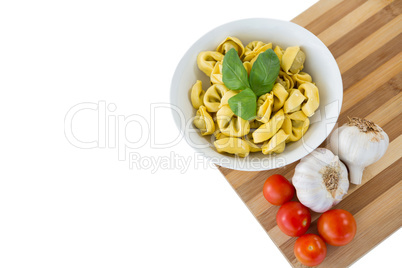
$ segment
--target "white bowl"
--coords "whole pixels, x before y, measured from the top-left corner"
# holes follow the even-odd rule
[[[291,22],[261,18],[253,18],[234,21],[215,28],[203,36],[190,47],[179,63],[173,77],[171,87],[171,101],[175,123],[189,144],[199,153],[206,157],[206,160],[227,168],[251,171],[267,170],[284,166],[300,159],[308,154],[320,145],[327,137],[335,125],[341,109],[343,94],[343,89],[341,75],[335,59],[326,46],[313,34],[302,27]],[[245,46],[252,41],[259,40],[267,43],[272,42],[274,46],[278,45],[284,48],[291,46],[300,46],[305,53],[306,58],[304,71],[310,74],[319,89],[320,99],[320,107],[310,119],[311,126],[301,140],[293,143],[288,143],[284,152],[276,155],[265,155],[261,153],[251,153],[247,158],[241,158],[226,154],[220,154],[214,149],[212,136],[201,136],[197,129],[191,124],[196,112],[190,102],[190,89],[197,79],[202,81],[204,91],[209,87],[209,78],[198,69],[196,61],[198,53],[202,51],[215,50],[219,43],[228,36],[234,36],[240,39]]]

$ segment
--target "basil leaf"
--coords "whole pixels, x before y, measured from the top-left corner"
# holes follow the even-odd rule
[[[234,113],[235,114],[245,120],[249,120],[253,119],[256,115],[257,104],[257,100],[256,96],[253,91],[249,88],[246,88],[246,89],[237,94],[229,99],[228,103],[231,109]]]
[[[248,79],[248,74],[241,61],[236,50],[232,47],[225,55],[223,60],[222,73],[222,80],[226,87],[232,90],[242,90],[250,87]]]
[[[279,75],[280,65],[279,59],[276,54],[272,49],[269,49],[264,52],[259,54],[258,58],[254,63],[251,70],[250,75],[250,81],[251,87],[254,92],[257,96],[260,96],[271,91],[278,75]]]

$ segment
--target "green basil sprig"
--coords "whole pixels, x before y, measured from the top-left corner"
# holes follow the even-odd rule
[[[260,96],[267,93],[271,91],[277,78],[279,74],[280,68],[280,64],[279,59],[276,54],[272,49],[269,49],[259,55],[257,59],[254,63],[251,70],[250,75],[250,81],[251,87],[257,96]]]
[[[228,89],[235,90],[242,90],[241,92],[229,99],[228,103],[233,112],[238,116],[246,120],[252,120],[256,115],[256,108],[257,97],[258,97],[271,91],[279,73],[280,65],[279,59],[273,50],[269,49],[262,53],[260,53],[257,59],[254,63],[250,72],[250,78],[240,59],[236,50],[232,48],[224,55],[222,70],[222,78],[223,82]]]
[[[239,93],[235,95],[228,100],[228,103],[232,111],[237,115],[246,120],[250,120],[254,118],[256,116],[257,100],[256,96],[253,91],[249,88],[246,88]]]
[[[250,87],[248,79],[248,74],[241,61],[236,50],[232,47],[225,55],[223,61],[222,72],[222,76],[223,74],[222,80],[226,87],[232,90],[243,90]]]

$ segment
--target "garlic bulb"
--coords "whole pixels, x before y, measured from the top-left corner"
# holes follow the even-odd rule
[[[322,213],[328,210],[333,206],[339,203],[347,192],[349,187],[348,174],[347,170],[344,164],[339,160],[338,156],[334,155],[330,150],[323,148],[319,148],[300,160],[300,163],[296,166],[295,173],[292,179],[292,182],[296,189],[297,197],[302,204],[316,212]]]
[[[330,145],[333,152],[338,155],[341,160],[345,162],[349,170],[350,178],[351,183],[357,184],[361,184],[364,167],[372,164],[380,159],[385,153],[389,144],[389,137],[379,126],[372,122],[365,119],[355,117],[351,119],[349,117],[349,122],[340,127],[334,131],[330,138]]]

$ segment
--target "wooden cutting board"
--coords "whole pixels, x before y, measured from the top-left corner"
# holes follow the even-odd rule
[[[365,169],[362,185],[351,185],[347,195],[335,208],[342,208],[352,213],[357,221],[357,235],[351,243],[342,247],[328,246],[327,257],[319,267],[346,267],[350,265],[402,226],[402,126],[402,32],[402,0],[321,0],[292,21],[311,31],[325,43],[336,59],[342,74],[344,90],[343,104],[338,122],[339,126],[347,122],[347,117],[362,117],[373,121],[382,127],[389,136],[390,144],[386,153],[378,162]],[[291,180],[297,162],[285,167],[269,171],[253,172],[238,171],[219,167],[220,170],[293,267],[303,267],[296,259],[293,253],[293,248],[296,238],[292,238],[282,233],[276,224],[276,214],[279,207],[270,205],[262,196],[262,188],[265,181],[271,174],[281,174]],[[312,212],[312,223],[308,233],[317,233],[317,219],[321,214]],[[328,143],[324,142],[320,147],[326,147]]]

